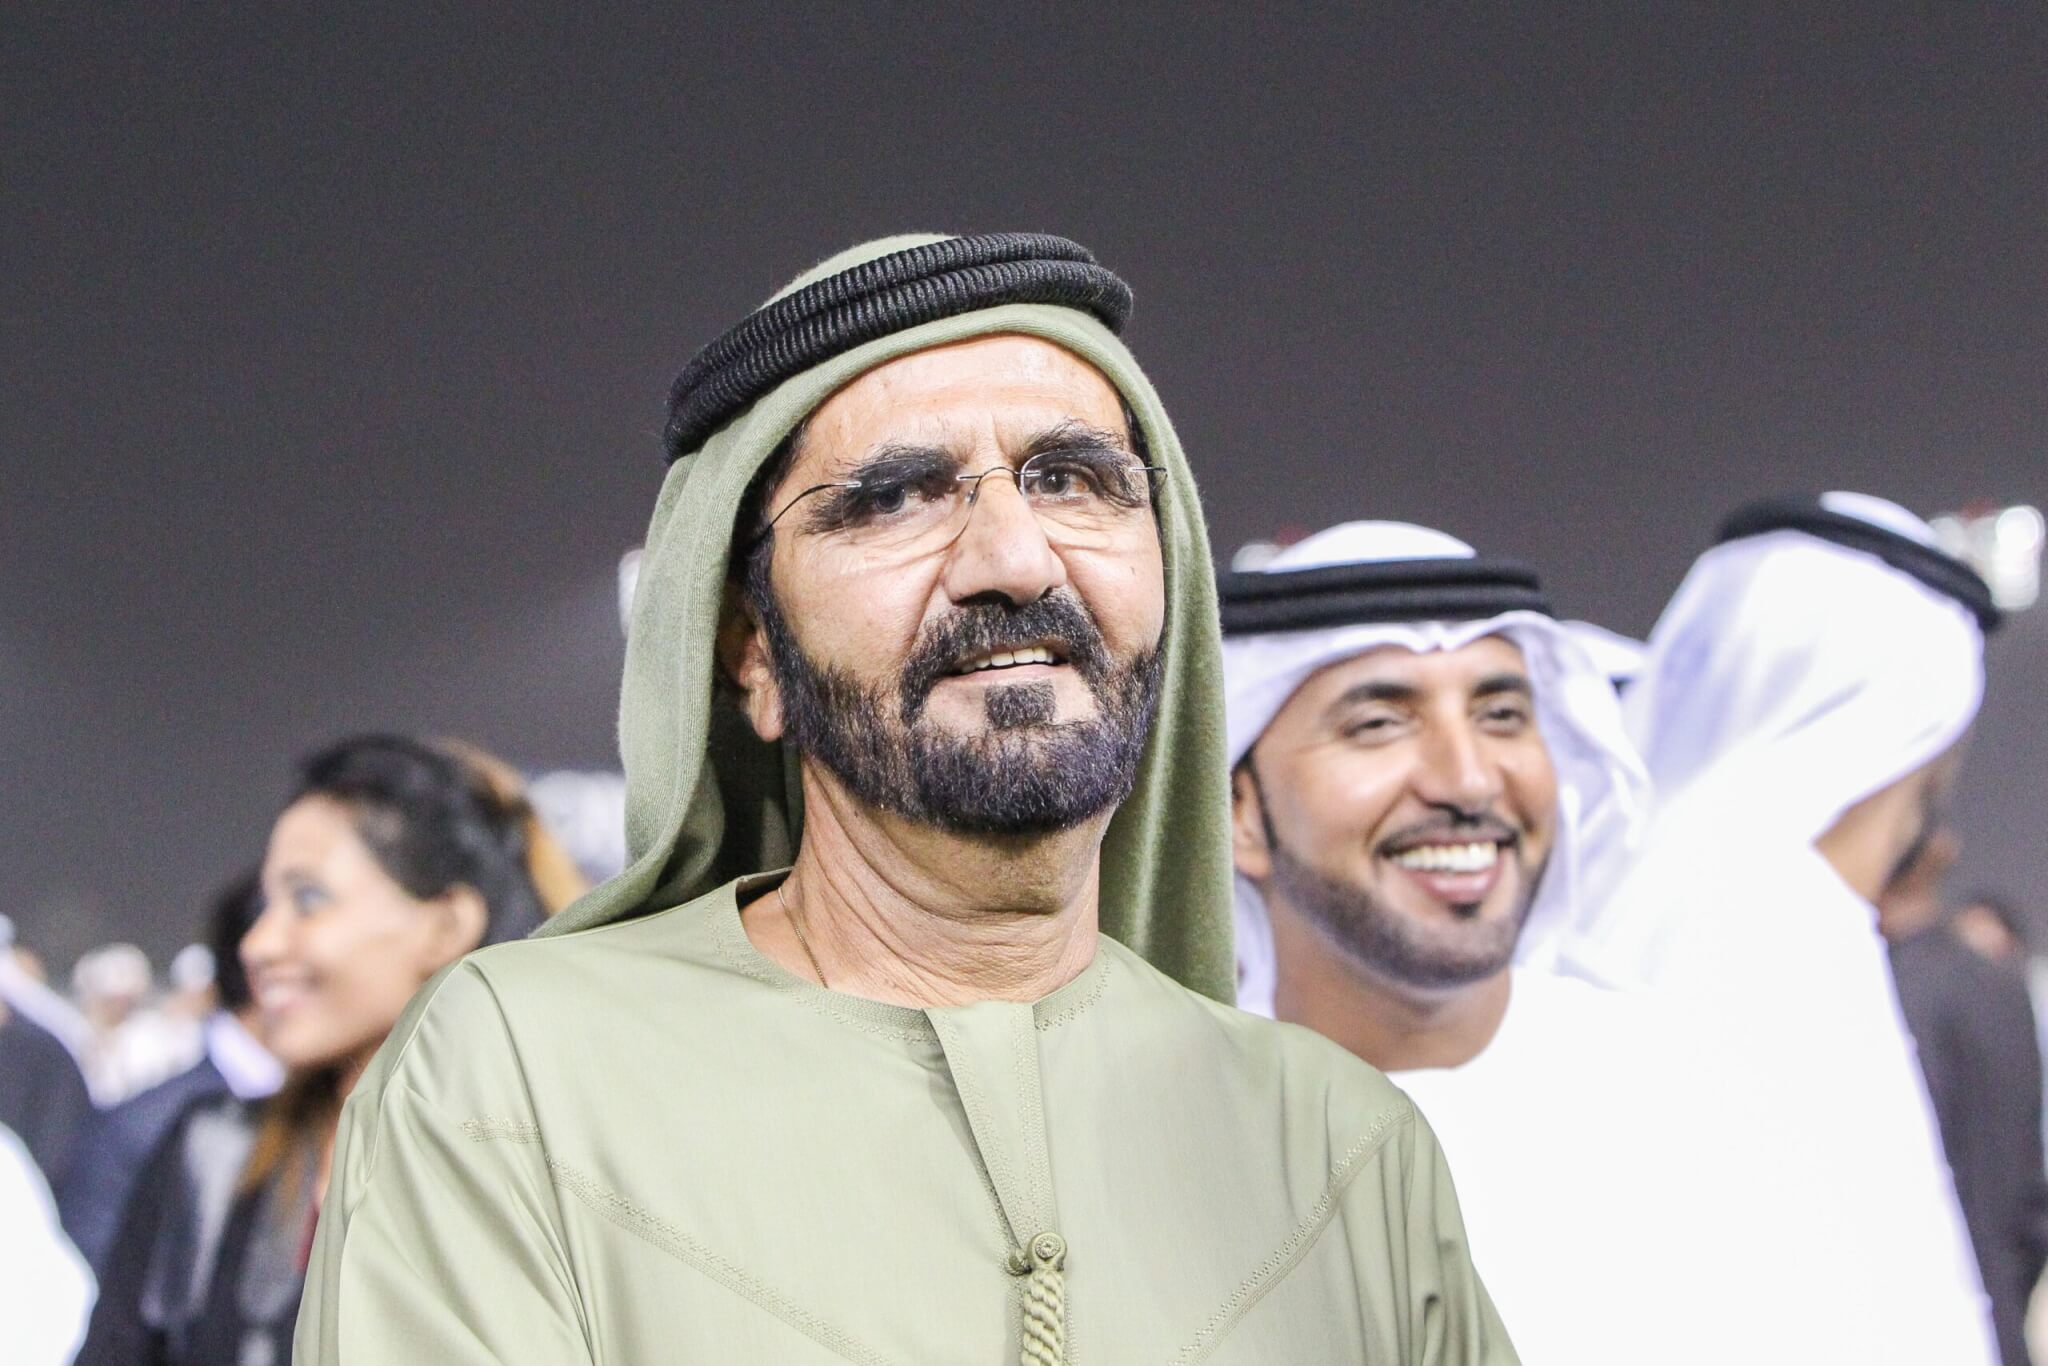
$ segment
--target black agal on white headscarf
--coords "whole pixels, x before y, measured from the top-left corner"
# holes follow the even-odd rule
[[[1533,569],[1516,562],[1467,556],[1348,562],[1284,569],[1277,560],[1271,570],[1229,573],[1218,581],[1225,636],[1338,627],[1369,623],[1473,620],[1519,611],[1555,615]]]
[[[1781,531],[1795,532],[1874,557],[1886,565],[1961,603],[1977,619],[1980,629],[1988,635],[2002,624],[2003,616],[1987,583],[1973,568],[1932,544],[1927,527],[1916,518],[1905,521],[1885,515],[1884,506],[1871,507],[1880,500],[1854,500],[1856,495],[1831,494],[1818,497],[1794,496],[1758,500],[1737,510],[1721,525],[1717,545]],[[1855,512],[1841,510],[1844,506],[1858,508]]]
[[[1531,680],[1538,723],[1559,778],[1558,838],[1543,883],[1517,946],[1518,962],[1548,967],[1585,907],[1596,901],[1629,858],[1649,800],[1641,763],[1628,741],[1607,672],[1584,647],[1575,625],[1557,621],[1532,569],[1513,562],[1477,559],[1470,546],[1438,531],[1395,522],[1353,522],[1330,528],[1283,551],[1266,570],[1230,575],[1222,587],[1228,755],[1235,766],[1304,682],[1321,668],[1387,645],[1419,653],[1460,649],[1487,636],[1500,635],[1520,649]],[[1238,877],[1236,903],[1240,1006],[1271,1015],[1275,974],[1270,923],[1254,886]]]

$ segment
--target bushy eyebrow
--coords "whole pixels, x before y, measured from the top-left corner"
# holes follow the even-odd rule
[[[1405,703],[1414,701],[1420,695],[1420,690],[1411,685],[1381,680],[1371,680],[1354,685],[1335,698],[1327,710],[1331,715],[1356,705],[1374,702]]]
[[[1505,672],[1484,677],[1473,687],[1472,694],[1476,699],[1504,695],[1514,695],[1533,700],[1533,687],[1527,676],[1517,673]]]
[[[888,441],[876,446],[857,464],[834,479],[810,486],[812,490],[831,489],[803,518],[807,530],[816,533],[846,526],[858,501],[860,488],[830,488],[837,484],[917,481],[943,478],[960,473],[966,468],[956,455],[940,446],[925,443]],[[1078,419],[1066,419],[1032,437],[1017,454],[1018,465],[1043,453],[1104,451],[1133,457],[1125,438]]]
[[[858,464],[837,477],[844,480],[856,480],[875,475],[896,475],[920,472],[943,464],[956,470],[965,468],[958,456],[944,447],[928,443],[889,441],[874,446]],[[1019,463],[1039,454],[1058,451],[1107,450],[1129,454],[1127,438],[1077,419],[1066,419],[1034,435],[1017,453]]]
[[[959,469],[959,459],[942,447],[912,443],[891,442],[876,447],[857,465],[841,477],[846,480],[898,477],[937,471],[942,468],[951,471]]]
[[[1367,680],[1348,688],[1329,705],[1325,713],[1333,717],[1354,706],[1376,702],[1399,704],[1413,703],[1421,694],[1422,690],[1410,684],[1385,680]],[[1517,696],[1533,700],[1533,687],[1526,675],[1510,672],[1503,672],[1482,677],[1472,688],[1471,695],[1475,700],[1503,696]]]
[[[1025,445],[1021,453],[1024,459],[1050,452],[1086,450],[1105,450],[1131,455],[1126,438],[1077,419],[1068,419],[1040,433]]]

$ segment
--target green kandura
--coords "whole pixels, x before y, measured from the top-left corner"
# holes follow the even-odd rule
[[[858,347],[782,384],[671,469],[652,520],[628,652],[621,722],[633,864],[534,939],[476,952],[425,988],[357,1086],[346,1108],[297,1332],[300,1363],[930,1363],[1179,1363],[1497,1365],[1517,1360],[1471,1261],[1448,1170],[1426,1122],[1384,1077],[1320,1037],[1230,1008],[1230,867],[1219,642],[1204,525],[1184,456],[1154,392],[1118,338],[1078,310],[1007,304],[916,327]],[[868,1002],[799,980],[753,949],[737,908],[773,885],[801,830],[793,757],[758,743],[714,693],[712,645],[733,525],[747,482],[787,430],[854,375],[912,350],[995,332],[1037,334],[1088,358],[1124,392],[1168,478],[1160,502],[1170,608],[1160,715],[1135,792],[1113,821],[1103,852],[1100,950],[1084,973],[1041,1001],[919,1009]],[[835,257],[790,287],[923,240],[893,238]]]

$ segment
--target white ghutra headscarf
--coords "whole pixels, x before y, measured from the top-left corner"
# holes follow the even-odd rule
[[[1321,628],[1226,634],[1224,648],[1228,753],[1233,766],[1242,759],[1295,692],[1319,669],[1377,648],[1394,645],[1417,653],[1456,650],[1488,636],[1502,636],[1518,646],[1530,674],[1537,719],[1559,779],[1558,837],[1517,948],[1517,963],[1544,968],[1552,963],[1581,913],[1629,862],[1648,805],[1645,771],[1626,736],[1609,673],[1619,655],[1610,636],[1589,640],[1583,628],[1536,610],[1513,610],[1475,619],[1357,621]],[[1277,575],[1335,566],[1475,560],[1473,547],[1440,532],[1405,523],[1361,521],[1338,525],[1289,547],[1258,572]],[[1273,1014],[1276,977],[1272,932],[1264,903],[1248,878],[1236,876],[1236,926],[1239,1006],[1266,1015]]]
[[[1870,902],[1844,882],[1814,844],[1852,806],[1924,765],[1956,743],[1976,713],[1983,687],[1983,625],[1996,614],[1939,554],[1926,525],[1892,503],[1835,493],[1816,502],[1771,504],[1697,561],[1651,635],[1646,662],[1627,695],[1626,715],[1657,788],[1657,809],[1639,859],[1562,949],[1566,968],[1690,1003],[1694,1018],[1711,1021],[1755,1093],[1730,1105],[1731,1134],[1760,1133],[1779,1192],[1776,1237],[1792,1262],[1778,1273],[1831,1328],[1830,1359],[1926,1366],[1995,1361],[1981,1285]]]
[[[1719,898],[1716,868],[1733,875],[1747,902],[1767,893],[1754,871],[1780,850],[1808,856],[1814,843],[1850,807],[1929,762],[1957,742],[1976,714],[1983,692],[1983,630],[1970,606],[1870,553],[1801,530],[1781,528],[1722,542],[1698,559],[1653,631],[1644,664],[1625,697],[1625,716],[1658,795],[1658,815],[1627,886],[1573,935],[1565,957],[1594,976],[1649,986],[1718,975],[1755,953],[1761,928]],[[1819,499],[1818,509],[1866,523],[1938,555],[1930,528],[1895,504],[1863,495],[1835,493]],[[1862,939],[1876,934],[1866,903],[1846,916]]]

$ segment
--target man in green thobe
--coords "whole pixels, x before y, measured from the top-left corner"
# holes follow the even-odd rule
[[[1448,1171],[1426,1123],[1379,1073],[1319,1037],[1230,1009],[1230,861],[1217,610],[1196,491],[1160,402],[1117,336],[1131,301],[1124,284],[1063,238],[1005,235],[885,239],[826,262],[699,354],[676,385],[668,434],[672,465],[652,522],[631,629],[622,714],[633,864],[532,940],[476,953],[428,986],[355,1089],[343,1119],[298,1330],[300,1362],[1193,1363],[1509,1363],[1516,1357],[1470,1262]]]

